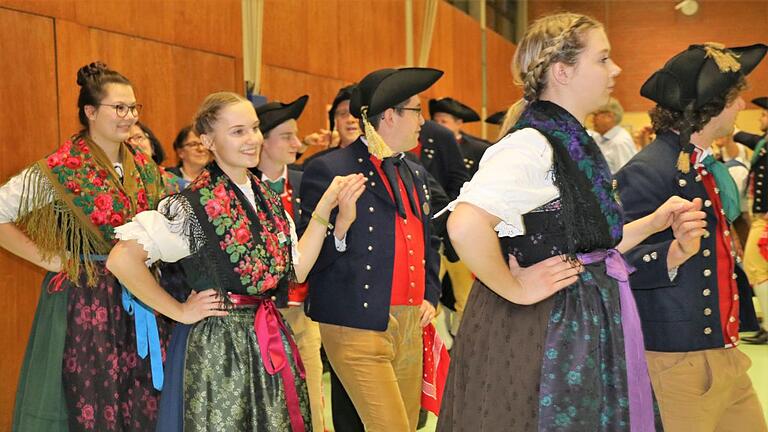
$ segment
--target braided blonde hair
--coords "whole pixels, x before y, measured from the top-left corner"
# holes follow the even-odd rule
[[[503,136],[516,122],[528,103],[537,100],[547,85],[547,71],[552,63],[562,63],[573,66],[577,63],[578,57],[585,47],[583,36],[587,30],[602,28],[602,24],[593,18],[583,15],[565,12],[540,18],[530,25],[523,38],[518,45],[513,60],[512,70],[515,84],[521,86],[523,91],[523,98],[511,106],[505,116],[500,132]]]

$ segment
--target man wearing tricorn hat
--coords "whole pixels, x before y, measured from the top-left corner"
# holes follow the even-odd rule
[[[471,135],[462,130],[464,124],[481,120],[479,115],[470,107],[450,97],[438,99],[431,99],[429,102],[429,110],[432,120],[445,127],[453,132],[459,145],[465,166],[471,177],[477,171],[480,160],[485,151],[491,145],[486,141]]]
[[[753,150],[748,181],[748,190],[752,197],[752,205],[751,210],[752,220],[744,251],[744,269],[752,285],[764,316],[761,328],[755,336],[743,338],[744,342],[758,344],[768,344],[768,262],[760,252],[758,243],[768,224],[768,174],[768,148],[766,148],[766,141],[768,137],[768,97],[758,97],[751,102],[761,108],[760,127],[764,135],[757,135],[745,132],[739,132],[734,135],[734,141],[745,145]]]
[[[425,68],[380,69],[367,75],[353,91],[350,105],[351,113],[362,121],[365,135],[347,147],[316,158],[306,168],[301,186],[302,214],[298,227],[300,233],[309,222],[314,206],[334,176],[344,173],[362,173],[369,178],[365,191],[357,202],[357,217],[352,225],[340,226],[333,212],[328,222],[329,234],[309,279],[308,315],[320,324],[321,337],[330,362],[350,396],[368,431],[415,431],[419,411],[422,377],[422,328],[433,318],[440,291],[437,275],[438,257],[430,230],[430,199],[423,166],[402,157],[402,153],[416,146],[423,119],[418,94],[428,88],[443,75],[441,71]]]
[[[260,121],[259,128],[264,137],[258,167],[251,170],[280,197],[284,208],[295,220],[299,218],[300,212],[299,188],[301,181],[301,172],[287,167],[295,161],[301,144],[297,136],[297,120],[301,115],[309,98],[306,94],[289,103],[273,101],[255,108]],[[313,430],[324,431],[324,422],[322,382],[323,367],[320,353],[321,341],[318,325],[305,315],[303,305],[307,295],[307,284],[290,283],[286,298],[277,298],[276,303],[281,313],[292,329],[306,373],[306,379]]]
[[[649,114],[658,137],[616,174],[622,203],[629,221],[643,217],[671,196],[678,195],[703,205],[706,222],[681,220],[668,229],[652,236],[625,255],[637,269],[630,279],[642,322],[649,370],[665,431],[730,430],[767,431],[760,404],[747,373],[750,361],[738,348],[740,307],[747,306],[747,301],[740,302],[739,285],[747,282],[736,266],[735,252],[729,225],[740,213],[737,187],[724,165],[714,160],[710,148],[713,140],[731,133],[736,115],[745,105],[739,94],[746,86],[745,78],[765,56],[768,47],[761,44],[736,48],[727,48],[717,43],[691,46],[671,59],[642,85],[640,94],[658,104]]]

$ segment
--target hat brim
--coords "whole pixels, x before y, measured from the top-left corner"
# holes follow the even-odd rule
[[[486,124],[487,123],[498,125],[502,125],[504,117],[506,113],[506,111],[498,111],[488,116],[485,120]]]
[[[435,114],[441,112],[449,114],[461,120],[466,123],[478,121],[480,120],[480,116],[475,110],[464,104],[451,98],[444,98],[442,99],[431,99],[429,102],[429,109],[430,117],[433,118]]]
[[[286,121],[293,119],[295,120],[299,118],[303,111],[310,96],[304,95],[292,102],[285,104],[277,102],[270,103],[256,109],[259,117],[260,123],[259,127],[263,135],[266,134],[273,129]]]
[[[752,100],[751,102],[755,105],[763,109],[768,110],[768,97],[760,97]]]
[[[371,98],[368,108],[368,115],[370,116],[379,114],[392,107],[426,90],[434,84],[444,74],[440,70],[428,68],[405,68],[399,69],[382,79],[378,84]]]

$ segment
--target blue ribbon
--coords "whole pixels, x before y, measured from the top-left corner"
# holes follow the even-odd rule
[[[159,391],[163,389],[164,376],[162,360],[162,355],[156,317],[153,310],[132,295],[128,289],[121,284],[122,288],[122,300],[123,306],[127,313],[134,316],[137,348],[138,355],[143,359],[149,354],[152,374],[153,387]]]

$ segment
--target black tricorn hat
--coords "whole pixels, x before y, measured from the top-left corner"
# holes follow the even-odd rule
[[[485,122],[492,124],[498,125],[502,125],[504,117],[506,113],[506,110],[503,111],[499,111],[492,114],[488,116],[485,120]]]
[[[760,97],[753,99],[751,102],[759,107],[763,109],[768,110],[768,97]]]
[[[329,118],[329,127],[332,132],[335,125],[335,112],[339,104],[344,101],[351,99],[353,91],[357,84],[351,84],[340,89],[334,99],[330,108],[328,112]]]
[[[397,69],[381,69],[368,74],[361,80],[353,91],[350,104],[351,115],[361,119],[361,110],[367,106],[367,116],[370,117],[381,113],[390,108],[427,89],[432,85],[443,75],[443,71],[437,69],[412,67]]]
[[[434,118],[435,113],[439,113],[440,112],[449,114],[460,119],[464,122],[470,122],[479,121],[480,118],[477,112],[468,106],[450,97],[446,97],[441,99],[429,99],[429,109],[430,117]]]
[[[261,130],[262,134],[266,134],[274,128],[286,121],[292,119],[298,119],[302,113],[308,100],[309,95],[304,95],[287,104],[275,101],[257,107],[256,111],[260,121],[259,129]]]
[[[694,110],[715,99],[725,97],[728,90],[737,82],[740,77],[748,75],[760,62],[768,50],[768,46],[761,44],[740,47],[726,48],[722,45],[713,43],[691,45],[684,51],[674,56],[659,70],[654,73],[643,85],[640,94],[667,109],[683,112],[691,103]]]

